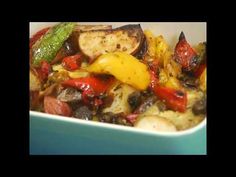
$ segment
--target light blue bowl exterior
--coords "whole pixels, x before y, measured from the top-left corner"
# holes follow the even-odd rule
[[[161,155],[206,155],[206,126],[191,134],[173,137],[154,134],[147,134],[140,132],[133,132],[97,126],[86,125],[62,120],[58,120],[37,116],[30,115],[30,154],[33,155],[61,155],[108,155],[106,154],[117,155],[123,154],[146,155],[152,154]]]

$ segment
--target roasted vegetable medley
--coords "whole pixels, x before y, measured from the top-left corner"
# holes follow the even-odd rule
[[[143,30],[140,25],[126,25],[121,27],[115,28],[109,25],[82,25],[72,22],[59,23],[54,26],[45,28],[32,35],[29,48],[30,60],[30,110],[42,112],[74,118],[129,126],[156,131],[181,131],[195,126],[201,122],[206,116],[206,74],[207,70],[206,65],[206,43],[204,40],[195,46],[191,46],[187,40],[192,36],[185,36],[184,32],[180,31],[179,40],[172,51],[162,35],[156,35],[150,30]]]

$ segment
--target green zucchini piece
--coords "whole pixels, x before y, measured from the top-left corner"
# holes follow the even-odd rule
[[[60,23],[54,26],[43,36],[33,45],[32,50],[33,66],[39,66],[41,62],[42,61],[46,61],[49,63],[54,59],[57,53],[62,46],[63,44],[68,38],[72,32],[76,24],[77,23],[71,22],[62,22],[64,23]]]

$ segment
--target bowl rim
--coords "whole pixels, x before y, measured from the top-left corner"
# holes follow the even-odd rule
[[[95,127],[110,129],[118,130],[135,133],[150,135],[158,136],[171,137],[176,137],[183,136],[187,135],[192,134],[198,131],[204,127],[206,127],[207,121],[207,117],[205,117],[203,121],[202,121],[197,125],[189,129],[184,130],[176,132],[157,132],[149,130],[145,130],[143,129],[126,126],[100,122],[83,120],[70,117],[67,117],[58,115],[54,115],[46,113],[39,112],[33,111],[29,110],[30,119],[34,117],[34,116],[42,118],[46,118],[48,119],[60,121],[73,123]]]

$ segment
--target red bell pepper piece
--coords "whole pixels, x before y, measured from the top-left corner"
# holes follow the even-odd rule
[[[38,73],[41,80],[44,81],[46,79],[47,79],[48,76],[51,70],[51,66],[48,62],[44,61],[42,61],[41,64],[42,65],[38,68],[36,68],[37,73]]]
[[[82,99],[85,104],[91,104],[95,106],[93,107],[98,107],[103,104],[103,103],[102,99],[98,98],[95,97],[94,99],[95,94],[94,94],[93,90],[89,89],[91,90],[87,90],[83,91],[82,95]]]
[[[103,101],[101,99],[95,98],[94,103],[95,106],[97,107],[103,104]]]
[[[62,61],[62,66],[66,69],[70,71],[71,71],[75,70],[79,68],[81,64],[81,56],[80,54],[76,54],[76,55],[65,57]]]
[[[150,87],[153,88],[159,83],[158,74],[157,76],[159,65],[159,60],[156,59],[150,62],[145,61],[145,65],[146,63],[149,67],[149,73],[151,78]]]
[[[62,83],[63,86],[69,87],[73,87],[80,90],[85,91],[89,90],[90,95],[92,93],[97,96],[101,94],[106,92],[109,87],[110,87],[114,80],[114,79],[110,77],[108,78],[104,78],[97,76],[90,76],[88,77],[72,79],[67,80]]]
[[[84,103],[88,104],[92,102],[90,102],[92,97],[93,99],[95,95],[95,94],[93,90],[91,89],[87,89],[89,90],[84,90],[82,93],[82,101],[83,99]]]
[[[69,87],[73,87],[82,91],[82,98],[85,104],[94,104],[95,106],[96,107],[102,104],[103,103],[101,99],[95,98],[94,101],[91,100],[92,99],[96,96],[98,96],[106,92],[111,85],[114,81],[115,80],[111,77],[107,78],[103,78],[98,76],[91,76],[87,77],[81,78],[67,80],[62,83],[63,86]],[[93,101],[91,102],[89,101]]]
[[[162,100],[164,101],[167,107],[175,111],[184,112],[185,112],[187,104],[187,96],[186,92],[179,90],[174,89],[160,86],[156,86],[153,90],[156,95]]]
[[[200,66],[198,68],[194,73],[195,77],[197,77],[197,78],[201,76],[202,73],[206,67],[206,64],[200,64]]]
[[[183,32],[181,32],[179,39],[179,41],[176,46],[175,48],[175,52],[174,59],[181,65],[184,70],[189,71],[196,67],[197,66],[199,61],[198,58],[197,54],[193,49],[188,43],[186,40],[185,36]]]
[[[150,84],[150,88],[153,89],[159,84],[159,80],[158,77],[157,77],[155,72],[150,70],[149,72],[150,74],[151,80]]]
[[[30,47],[29,45],[30,49],[36,42],[36,41],[40,39],[42,35],[43,36],[50,28],[51,27],[46,27],[48,28],[45,28],[39,31],[35,34],[34,34],[32,38],[30,38]]]
[[[159,64],[159,60],[158,59],[154,59],[153,61],[148,64],[151,71],[154,71],[152,72],[156,73],[158,72]]]
[[[164,101],[167,107],[175,111],[184,112],[185,112],[187,104],[187,96],[186,92],[183,92],[183,91],[170,88],[164,87],[159,85],[158,77],[156,75],[153,71],[150,71],[151,79],[150,86],[149,86],[156,96],[157,96],[162,100]]]

